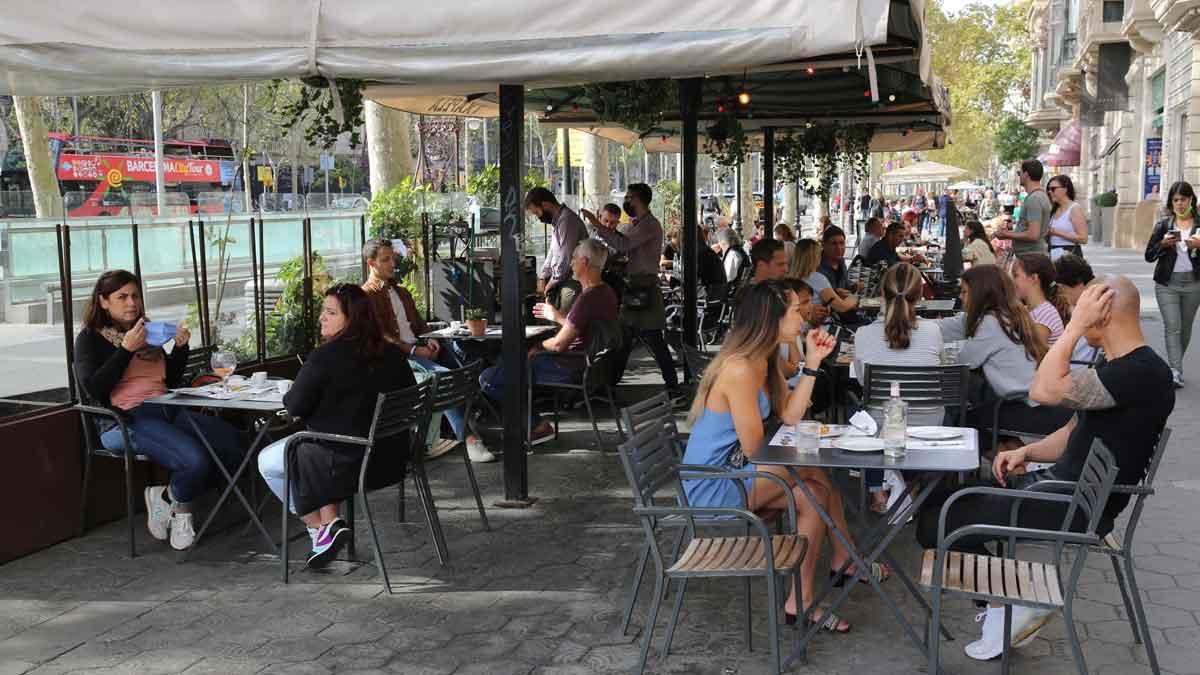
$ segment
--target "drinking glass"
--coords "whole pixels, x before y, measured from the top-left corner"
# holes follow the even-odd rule
[[[816,422],[799,422],[795,425],[794,432],[794,441],[797,451],[801,453],[806,453],[817,452],[819,448],[821,423]]]
[[[221,378],[223,387],[228,391],[228,380],[236,368],[237,364],[236,354],[230,351],[216,350],[211,357],[211,364],[214,374]]]

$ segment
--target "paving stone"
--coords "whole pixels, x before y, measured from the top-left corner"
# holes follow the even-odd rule
[[[259,672],[271,664],[267,661],[248,659],[231,658],[207,656],[183,671],[184,675],[250,675]]]
[[[504,660],[506,661],[477,662],[466,665],[455,671],[455,675],[527,675],[532,672],[535,666],[531,664]]]
[[[273,640],[251,653],[253,656],[274,661],[296,663],[315,660],[334,646],[330,641],[315,637],[306,638],[284,638]]]
[[[320,657],[320,664],[338,672],[349,669],[362,668],[379,668],[384,666],[396,656],[396,652],[383,646],[371,644],[355,644],[336,647]]]
[[[340,622],[331,625],[319,633],[318,636],[336,644],[373,643],[391,631],[390,627],[380,622]]]
[[[1200,591],[1176,589],[1172,590],[1158,590],[1149,592],[1148,596],[1152,603],[1189,611],[1200,611]]]
[[[153,608],[150,603],[94,602],[86,603],[0,642],[0,653],[5,654],[5,660],[18,660],[41,663],[61,654]]]

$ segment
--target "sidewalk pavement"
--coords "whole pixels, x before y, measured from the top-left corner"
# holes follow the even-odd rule
[[[410,523],[396,523],[396,492],[376,492],[376,514],[396,595],[383,593],[372,565],[338,565],[328,573],[297,572],[287,587],[278,582],[277,561],[255,550],[264,544],[236,528],[205,541],[193,560],[179,565],[167,546],[150,541],[139,521],[140,557],[125,557],[123,522],[97,528],[84,537],[0,567],[0,673],[322,673],[326,672],[544,674],[629,672],[637,663],[637,640],[651,591],[645,589],[630,637],[616,630],[643,534],[631,514],[628,487],[614,455],[590,451],[591,429],[575,418],[560,441],[530,457],[530,492],[541,499],[531,510],[488,509],[494,531],[482,533],[458,458],[435,463],[433,485],[449,541],[451,564],[439,568],[417,502],[409,502]],[[1200,359],[1194,349],[1187,362],[1197,384],[1181,391],[1172,424],[1174,436],[1137,537],[1139,576],[1163,672],[1200,674],[1200,473],[1196,447],[1200,425],[1187,411],[1198,402]],[[767,673],[765,587],[754,585],[755,652],[744,649],[741,585],[702,580],[691,584],[672,652],[665,661],[653,650],[648,673]],[[848,635],[821,634],[810,647],[808,664],[792,671],[807,673],[924,673],[924,660],[889,617],[881,601],[865,588],[855,590],[843,614],[855,627]],[[1090,672],[1119,675],[1149,672],[1142,647],[1133,644],[1109,562],[1091,555],[1075,608]],[[1089,247],[1088,256],[1098,272],[1129,274],[1144,292],[1143,317],[1149,343],[1161,351],[1161,326],[1153,300],[1149,269],[1137,253]],[[1074,673],[1060,617],[1014,657],[1014,673]],[[994,673],[1000,664],[972,662],[961,648],[979,634],[970,602],[948,601],[946,623],[958,639],[942,648],[947,668],[958,673]],[[502,496],[502,467],[495,463],[476,467],[488,506]],[[891,550],[916,571],[921,555],[910,533],[904,531]],[[917,617],[917,608],[895,581],[885,586],[909,616]],[[653,386],[622,387],[621,398],[632,402]],[[633,373],[647,383],[658,381],[648,360]],[[365,536],[357,554],[371,558]],[[264,521],[277,530],[277,515]]]

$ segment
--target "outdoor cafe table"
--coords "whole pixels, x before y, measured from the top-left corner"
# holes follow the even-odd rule
[[[885,457],[882,452],[852,452],[831,447],[837,438],[822,438],[819,450],[814,452],[800,452],[791,444],[783,444],[791,439],[785,426],[764,441],[764,445],[752,457],[756,465],[784,466],[832,534],[848,551],[852,558],[838,571],[844,573],[852,562],[857,569],[828,608],[828,612],[836,612],[860,580],[866,580],[888,607],[918,649],[925,652],[923,632],[915,629],[896,603],[870,574],[872,564],[881,558],[889,565],[891,574],[899,579],[928,615],[932,610],[912,580],[887,552],[887,547],[946,475],[977,470],[979,466],[977,430],[969,428],[953,428],[963,433],[959,438],[941,441],[925,441],[908,437],[906,457],[894,459]],[[904,471],[912,489],[912,500],[900,499],[871,527],[859,536],[857,546],[851,543],[846,533],[841,531],[798,474],[798,469],[842,469],[863,471],[872,469]],[[785,668],[802,655],[806,645],[820,629],[820,617],[815,618],[797,644]],[[835,588],[830,584],[811,604],[818,608]],[[830,481],[843,492],[845,505],[853,503],[846,487],[836,480]],[[941,626],[942,632],[951,640],[949,633]]]
[[[423,334],[418,337],[421,339],[446,339],[484,341],[502,341],[503,332],[501,326],[488,326],[484,336],[473,336],[465,328],[457,330],[448,327]],[[558,331],[559,325],[532,325],[525,327],[525,338],[530,339],[549,332]]]
[[[954,313],[955,309],[956,299],[924,299],[917,303],[917,311],[934,314]],[[859,307],[863,310],[869,312],[878,312],[881,308],[881,299],[877,297],[875,298],[865,298],[860,301]]]
[[[198,545],[202,537],[231,492],[238,498],[272,550],[278,553],[278,549],[258,517],[257,512],[237,487],[237,483],[260,451],[270,425],[264,422],[235,472],[231,475],[195,421],[189,418],[193,430],[226,480],[227,485],[197,533],[190,548],[183,558]],[[157,405],[243,412],[269,417],[284,408],[281,400],[257,400],[248,398],[216,399],[203,396],[171,392],[146,400]]]

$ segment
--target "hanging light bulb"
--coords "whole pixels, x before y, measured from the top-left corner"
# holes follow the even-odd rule
[[[815,68],[814,68],[810,66],[806,68],[806,73],[811,76],[815,74]]]
[[[744,106],[750,104],[750,96],[748,92],[743,91],[738,94],[738,102]]]
[[[724,113],[725,111],[725,106],[722,104],[718,104],[717,108],[717,112],[720,113]]]
[[[895,102],[896,98],[895,94],[890,94],[888,97],[888,101],[891,102]]]

